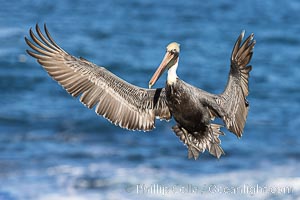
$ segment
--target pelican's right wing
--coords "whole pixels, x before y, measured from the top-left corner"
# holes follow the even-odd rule
[[[33,43],[25,37],[26,42],[35,52],[27,50],[28,54],[35,58],[41,64],[51,77],[59,83],[69,93],[75,97],[81,95],[80,100],[87,108],[92,108],[97,105],[95,109],[96,113],[103,116],[113,123],[127,129],[134,130],[142,130],[147,131],[153,129],[156,117],[167,120],[172,117],[166,103],[165,89],[147,89],[138,87],[128,83],[107,70],[103,67],[100,67],[84,59],[77,58],[69,54],[56,44],[45,27],[46,36],[42,34],[37,24],[36,31],[39,37],[39,39],[30,28],[30,35],[33,41]]]
[[[252,68],[249,64],[253,53],[253,49],[256,42],[253,39],[254,35],[252,34],[242,43],[244,32],[242,32],[235,44],[232,52],[231,59],[231,64],[229,76],[228,80],[227,85],[224,91],[219,97],[217,102],[223,110],[224,114],[222,117],[228,130],[229,130],[235,134],[239,137],[241,137],[245,125],[246,119],[248,114],[249,104],[246,98],[249,92],[248,85],[249,73]]]

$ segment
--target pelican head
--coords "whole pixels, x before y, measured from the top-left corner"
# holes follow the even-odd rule
[[[167,68],[170,72],[172,69],[172,73],[170,74],[168,72],[168,81],[169,83],[169,79],[174,79],[174,77],[177,77],[176,72],[176,71],[178,64],[180,48],[180,44],[176,43],[177,42],[173,42],[169,44],[166,49],[166,53],[161,63],[154,74],[149,82],[149,88],[151,88],[159,78],[165,71]]]

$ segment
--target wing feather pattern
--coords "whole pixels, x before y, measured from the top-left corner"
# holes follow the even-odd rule
[[[27,50],[28,54],[37,59],[37,60],[54,80],[55,80],[69,93],[75,97],[80,96],[80,101],[87,107],[91,109],[95,106],[95,112],[99,115],[103,116],[113,123],[127,129],[134,130],[142,130],[147,131],[154,128],[155,121],[155,117],[168,120],[172,117],[166,103],[165,89],[147,89],[138,87],[127,82],[118,77],[103,67],[100,67],[84,59],[75,57],[69,54],[55,43],[47,29],[46,24],[44,27],[46,36],[42,33],[38,25],[36,25],[36,36],[31,28],[29,32],[32,42],[25,37],[26,42],[32,50]]]
[[[252,33],[242,44],[242,42],[244,35],[244,30],[238,38],[234,46],[231,57],[231,66],[228,80],[227,85],[224,91],[220,96],[221,97],[218,101],[220,107],[224,110],[223,121],[225,122],[227,129],[234,133],[239,137],[241,137],[245,125],[246,119],[248,114],[249,104],[246,98],[249,93],[248,85],[249,73],[251,71],[252,67],[249,63],[253,54],[253,49],[256,42],[253,38],[255,37]]]

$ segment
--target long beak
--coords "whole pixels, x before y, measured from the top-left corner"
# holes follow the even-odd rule
[[[151,88],[155,83],[168,67],[168,65],[173,58],[174,58],[175,54],[171,54],[170,52],[166,52],[166,53],[161,63],[154,74],[153,75],[150,81],[149,82],[149,88]]]

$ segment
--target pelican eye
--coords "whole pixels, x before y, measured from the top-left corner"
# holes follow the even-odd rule
[[[177,50],[176,49],[173,49],[169,52],[173,54],[177,53]]]

